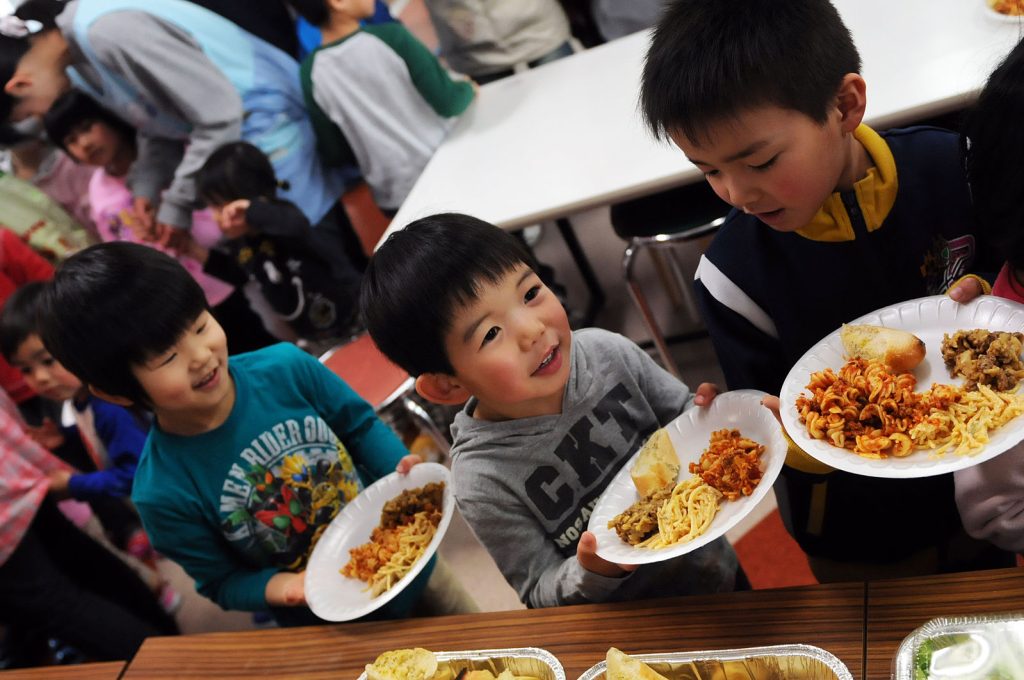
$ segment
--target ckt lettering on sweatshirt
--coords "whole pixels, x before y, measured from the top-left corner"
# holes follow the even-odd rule
[[[525,494],[553,530],[547,531],[560,550],[568,554],[575,552],[575,545],[586,526],[597,499],[607,484],[607,480],[618,471],[625,459],[620,452],[634,450],[643,436],[637,430],[625,405],[634,396],[626,386],[619,383],[606,393],[593,408],[577,420],[555,448],[554,453],[563,465],[542,465],[526,478]]]

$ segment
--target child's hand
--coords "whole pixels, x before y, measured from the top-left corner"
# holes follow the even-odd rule
[[[68,487],[71,476],[71,471],[64,469],[51,471],[48,475],[49,483],[48,493],[58,499],[64,499],[69,497]]]
[[[767,395],[761,399],[761,404],[770,410],[781,426],[782,422],[780,412],[780,399],[776,396]]]
[[[401,459],[396,466],[396,470],[398,473],[403,475],[408,474],[413,467],[423,462],[422,457],[417,454],[408,454]]]
[[[719,393],[719,389],[718,386],[712,383],[701,383],[697,388],[694,400],[695,404],[702,407],[708,407],[714,399]]]
[[[962,304],[966,304],[985,293],[984,289],[980,281],[975,276],[966,276],[947,291],[947,295],[955,301]]]
[[[231,202],[220,208],[217,220],[223,234],[229,239],[239,238],[248,232],[249,226],[246,220],[246,212],[251,205],[251,201],[247,199],[240,199]]]
[[[306,604],[304,585],[304,572],[278,572],[268,581],[265,590],[265,598],[268,605],[275,606],[301,606]]]
[[[597,541],[596,537],[592,532],[586,531],[581,536],[577,548],[577,559],[580,565],[587,571],[606,577],[621,577],[636,569],[638,565],[622,565],[610,562],[596,555]]]
[[[156,208],[150,199],[145,197],[137,196],[133,198],[133,211],[136,219],[129,225],[137,239],[149,241],[155,240],[156,236],[155,230],[156,226],[155,213],[156,215]]]
[[[27,426],[27,432],[31,439],[44,448],[52,451],[58,448],[64,444],[65,439],[59,428],[53,420],[49,418],[45,418],[40,426]]]

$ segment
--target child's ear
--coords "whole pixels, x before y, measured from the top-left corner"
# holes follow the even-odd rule
[[[837,94],[837,108],[840,114],[840,124],[843,132],[852,132],[862,123],[866,109],[866,84],[862,76],[855,73],[845,74]]]
[[[434,403],[448,405],[459,405],[465,403],[471,395],[454,377],[440,373],[427,373],[416,378],[415,387],[417,392],[426,399]]]
[[[133,401],[125,397],[110,394],[89,384],[88,388],[89,392],[95,396],[103,400],[126,408],[134,405]]]

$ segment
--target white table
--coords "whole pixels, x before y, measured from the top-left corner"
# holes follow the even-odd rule
[[[586,209],[622,201],[700,180],[702,175],[673,145],[656,142],[646,130],[638,111],[639,80],[649,35],[644,31],[487,85],[433,157],[385,235],[424,215],[445,211],[465,212],[508,229],[564,217]],[[993,15],[982,0],[835,0],[860,52],[867,86],[868,124],[885,127],[944,113],[970,102],[994,67],[1018,39],[1021,24]],[[586,281],[589,267],[566,220],[559,223]],[[591,296],[601,296],[595,279],[590,277]]]

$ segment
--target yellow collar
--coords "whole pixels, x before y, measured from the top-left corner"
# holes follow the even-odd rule
[[[868,231],[873,231],[881,227],[895,202],[898,188],[897,170],[893,156],[886,142],[873,130],[862,123],[853,133],[856,140],[864,147],[874,164],[867,172],[866,176],[854,184],[854,191]],[[808,225],[795,233],[812,240],[830,242],[852,241],[856,238],[851,221],[839,192],[831,194]]]

